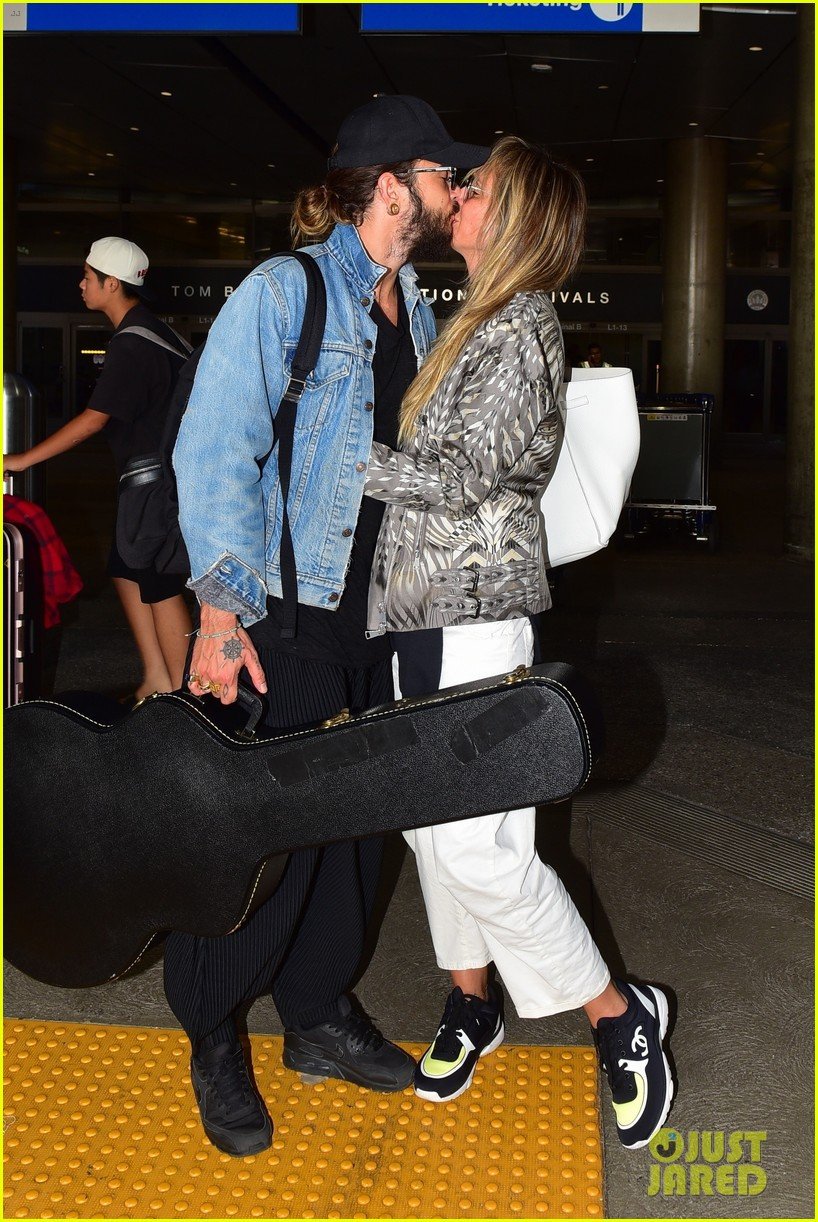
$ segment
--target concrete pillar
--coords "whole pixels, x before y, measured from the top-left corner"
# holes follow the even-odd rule
[[[661,389],[666,392],[699,392],[715,394],[716,402],[712,431],[714,445],[720,436],[723,383],[727,214],[726,141],[699,137],[669,141],[666,146],[665,189],[663,212],[663,284]]]
[[[815,167],[814,60],[815,12],[812,4],[798,7],[798,64],[793,132],[793,177],[788,409],[786,447],[785,550],[791,554],[809,559],[814,556],[814,443],[815,416],[814,325],[814,179]]]

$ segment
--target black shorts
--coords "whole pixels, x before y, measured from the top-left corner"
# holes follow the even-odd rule
[[[160,602],[182,593],[185,587],[185,579],[182,575],[158,573],[155,569],[132,569],[126,565],[119,553],[114,538],[108,560],[107,571],[111,577],[123,578],[136,583],[139,587],[142,604],[152,604]]]

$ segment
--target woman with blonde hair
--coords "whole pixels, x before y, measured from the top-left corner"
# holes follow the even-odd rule
[[[510,671],[534,659],[533,617],[550,607],[546,541],[538,502],[556,450],[558,430],[556,395],[565,368],[562,335],[551,297],[573,274],[582,255],[587,207],[581,176],[522,139],[504,136],[454,197],[460,207],[452,222],[452,247],[466,260],[468,297],[451,320],[401,402],[399,451],[374,443],[367,473],[366,494],[387,503],[373,566],[368,619],[371,632],[393,634],[399,690],[408,697]],[[453,978],[441,1025],[415,1073],[415,1091],[426,1100],[447,1101],[469,1089],[478,1058],[496,1049],[504,1037],[501,997],[487,970],[493,960],[521,1017],[541,1017],[582,1006],[595,1030],[601,1061],[610,1082],[620,1138],[627,1148],[643,1147],[663,1124],[674,1092],[663,1044],[668,1024],[668,1000],[658,987],[614,981],[555,870],[540,860],[534,846],[533,807],[406,832],[415,853],[437,961]]]

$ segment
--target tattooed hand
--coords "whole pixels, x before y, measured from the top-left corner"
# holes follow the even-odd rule
[[[222,653],[225,658],[230,661],[236,661],[241,657],[242,651],[242,644],[236,637],[230,636],[225,641],[222,647]]]
[[[200,636],[196,638],[190,666],[189,690],[196,696],[212,694],[224,704],[231,704],[236,700],[239,673],[243,667],[247,669],[250,679],[257,690],[263,693],[267,691],[267,684],[255,649],[246,631],[237,625],[237,616],[203,603],[201,610]],[[224,634],[211,637],[210,634]]]

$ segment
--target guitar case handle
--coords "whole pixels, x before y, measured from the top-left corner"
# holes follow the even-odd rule
[[[247,719],[245,723],[236,728],[229,711],[233,706],[223,706],[219,703],[218,708],[226,719],[226,724],[222,724],[221,728],[233,736],[243,741],[254,740],[255,732],[264,710],[264,704],[262,698],[247,684],[239,680],[237,686],[237,695],[236,702],[245,712]],[[195,705],[213,693],[207,693],[201,697],[195,696],[191,693],[185,691],[176,694],[182,695]]]
[[[261,697],[249,686],[239,680],[237,688],[237,701],[243,708],[247,714],[247,721],[243,728],[236,731],[236,736],[244,740],[251,739],[255,736],[255,731],[263,713],[264,706]]]

